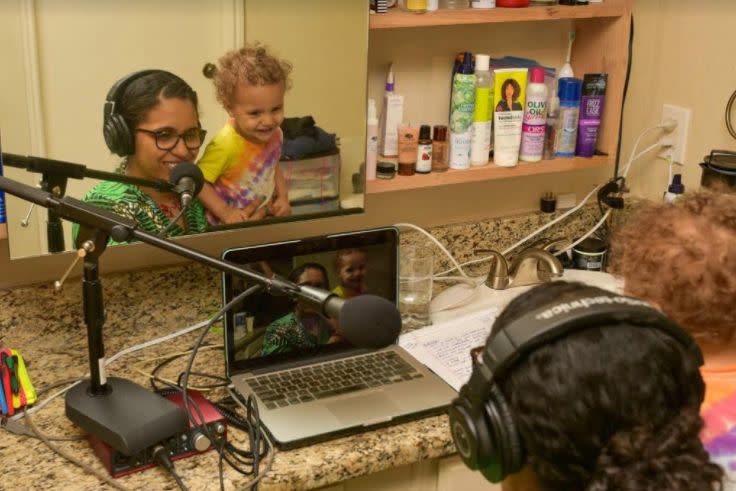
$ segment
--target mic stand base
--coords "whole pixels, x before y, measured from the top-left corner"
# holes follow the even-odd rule
[[[97,395],[92,392],[90,380],[86,380],[70,389],[65,396],[65,412],[68,419],[88,433],[126,455],[133,455],[186,430],[188,423],[187,417],[180,407],[168,400],[133,382],[122,378],[113,377],[106,379],[106,393]]]

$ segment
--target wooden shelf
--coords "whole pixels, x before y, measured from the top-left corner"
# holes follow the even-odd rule
[[[572,171],[599,167],[609,164],[611,160],[608,156],[595,156],[591,158],[576,157],[545,160],[534,163],[521,162],[515,167],[500,167],[491,163],[484,166],[475,167],[465,170],[451,170],[441,173],[417,174],[410,176],[397,176],[393,179],[379,179],[367,181],[367,194],[374,194],[457,184],[510,178]]]
[[[605,17],[622,17],[626,12],[626,6],[621,2],[611,0],[602,3],[583,6],[567,6],[561,5],[545,7],[509,8],[497,8],[485,10],[479,9],[441,10],[419,14],[405,12],[395,8],[389,9],[388,13],[370,15],[369,20],[370,29],[389,29],[468,24],[561,20],[566,19],[585,19]]]

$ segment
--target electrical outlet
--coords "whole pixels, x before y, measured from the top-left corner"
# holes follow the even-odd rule
[[[659,153],[659,157],[666,158],[671,157],[672,161],[680,164],[684,164],[685,154],[691,111],[691,109],[665,104],[663,106],[661,122],[671,119],[677,122],[677,126],[672,132],[663,134],[660,140],[660,144],[664,146]]]

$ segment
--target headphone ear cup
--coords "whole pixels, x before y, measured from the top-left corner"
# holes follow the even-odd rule
[[[497,444],[493,450],[501,467],[499,481],[511,474],[518,472],[524,464],[524,449],[510,408],[499,386],[495,384],[491,386],[489,401],[486,406],[489,413],[488,418],[492,433]]]
[[[450,427],[454,442],[460,456],[466,466],[473,470],[477,470],[480,468],[479,457],[480,450],[479,435],[485,432],[485,427],[479,428],[476,420],[472,416],[472,411],[466,399],[461,397],[453,401],[449,410],[449,415]]]
[[[106,116],[103,126],[103,134],[106,144],[110,151],[122,157],[134,154],[135,146],[133,136],[126,122],[119,114],[114,113]]]

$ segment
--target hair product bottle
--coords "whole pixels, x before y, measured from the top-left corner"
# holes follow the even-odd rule
[[[472,66],[472,54],[467,51],[464,55],[463,64],[453,78],[453,87],[451,99],[450,128],[450,150],[449,167],[453,169],[467,169],[470,165],[471,135],[474,110],[475,88],[475,77]]]
[[[431,135],[431,127],[428,125],[421,125],[419,132],[415,169],[417,173],[425,174],[431,172],[432,168],[432,151],[433,151]]]
[[[541,161],[544,151],[548,91],[544,81],[545,75],[543,67],[531,67],[529,78],[530,82],[527,88],[526,100],[522,128],[522,136],[520,154],[520,160],[530,162]]]
[[[376,170],[378,143],[378,122],[375,103],[374,99],[368,99],[367,124],[366,155],[366,180],[374,180],[376,177]]]
[[[398,127],[402,120],[403,116],[403,96],[394,93],[394,75],[391,66],[387,75],[383,104],[380,123],[380,134],[379,151],[382,156],[390,157],[394,157],[398,156]]]
[[[449,149],[447,139],[447,127],[443,125],[436,125],[434,127],[432,147],[432,172],[444,172],[448,170],[449,166]]]
[[[579,122],[576,151],[576,155],[586,157],[592,157],[594,154],[604,106],[604,102],[607,84],[607,74],[602,73],[600,74],[585,74],[583,80]]]
[[[543,158],[546,160],[554,159],[556,151],[555,147],[556,141],[556,135],[559,113],[559,99],[555,94],[549,98],[547,105],[546,131]]]
[[[556,157],[574,157],[576,144],[580,102],[582,80],[574,78],[561,78],[558,83],[558,96],[560,100],[560,110],[556,138]]]
[[[476,79],[471,144],[471,165],[486,165],[489,160],[491,137],[492,97],[491,92],[492,76],[489,70],[489,65],[490,59],[489,55],[479,54],[476,57],[475,75]]]

